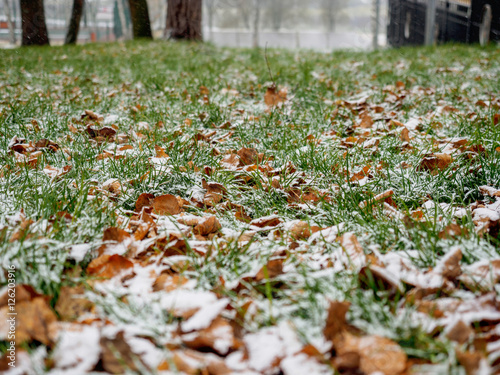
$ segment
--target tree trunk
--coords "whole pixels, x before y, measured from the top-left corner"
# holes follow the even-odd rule
[[[201,26],[202,14],[202,0],[168,0],[167,19],[166,25],[167,33],[171,39],[175,39],[198,40],[202,40],[202,30]]]
[[[10,43],[13,45],[17,44],[16,43],[15,28],[15,26],[12,19],[11,11],[10,7],[9,0],[4,0],[4,7],[7,18],[8,25],[9,31],[9,35]]]
[[[65,44],[76,44],[78,36],[81,18],[83,12],[84,4],[84,0],[74,0],[73,5],[71,17],[66,36],[65,40]]]
[[[133,38],[147,38],[152,39],[152,34],[149,15],[148,8],[147,0],[129,0],[130,13],[131,15],[133,30]]]
[[[260,18],[260,10],[261,4],[260,0],[254,0],[254,17],[253,22],[254,20],[253,31],[253,38],[252,36],[253,41],[252,43],[254,48],[257,48],[259,45],[259,38]]]
[[[49,41],[45,18],[43,0],[20,0],[20,4],[22,19],[22,46],[39,45],[48,45]]]

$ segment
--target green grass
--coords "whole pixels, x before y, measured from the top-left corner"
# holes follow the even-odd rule
[[[0,51],[0,184],[0,226],[5,228],[0,237],[0,264],[17,264],[17,282],[29,284],[56,301],[62,285],[81,283],[68,270],[81,266],[83,270],[94,255],[88,254],[79,265],[68,259],[68,250],[72,244],[90,243],[94,250],[100,246],[104,229],[118,225],[141,193],[174,194],[188,200],[202,185],[202,178],[225,185],[229,202],[243,206],[252,219],[276,213],[285,221],[300,219],[323,228],[344,223],[343,232],[354,231],[366,253],[407,253],[413,264],[423,270],[433,267],[454,245],[462,248],[463,264],[499,257],[499,239],[476,235],[470,214],[458,222],[469,230],[469,236],[449,239],[438,238],[441,230],[456,219],[447,213],[432,212],[428,222],[411,225],[386,217],[379,206],[360,210],[359,203],[390,188],[394,190],[393,200],[401,212],[409,215],[430,199],[462,208],[484,198],[477,189],[482,184],[500,189],[500,125],[493,122],[499,108],[500,49],[471,46],[448,45],[437,48],[407,48],[366,53],[342,51],[327,54],[305,51],[222,49],[212,45],[156,42],[132,42],[124,44],[98,44],[73,47],[31,48]],[[248,331],[292,319],[307,342],[321,335],[329,299],[351,301],[350,322],[367,333],[383,334],[399,343],[410,356],[450,366],[449,371],[459,371],[456,362],[446,360],[454,345],[442,335],[429,336],[414,318],[411,308],[397,316],[405,295],[394,295],[377,285],[365,286],[353,270],[327,272],[318,268],[319,257],[332,255],[341,249],[337,242],[300,243],[294,250],[284,238],[273,239],[264,233],[245,246],[233,241],[215,243],[210,257],[188,251],[183,273],[205,290],[218,290],[237,309],[250,299],[257,303],[257,315],[241,324]],[[118,133],[125,133],[137,152],[118,160],[96,160],[98,154],[121,146],[107,141],[99,145],[91,142],[86,132],[71,133],[68,124],[84,130],[80,117],[86,108],[102,115],[117,115]],[[136,324],[139,315],[154,342],[164,342],[165,332],[157,326],[172,323],[172,317],[155,307],[145,310],[135,306],[132,296],[126,304],[117,297],[94,294],[95,300],[110,321]],[[241,175],[219,166],[224,152],[252,146],[273,160],[269,163],[276,168],[292,163],[297,171],[280,176],[281,189],[270,188],[270,178],[259,172],[248,172],[249,183],[241,183]],[[480,145],[487,151],[471,158],[459,154],[447,168],[433,175],[418,168],[424,155],[435,151],[434,140],[465,136],[471,144]],[[351,110],[343,101],[353,102],[363,97],[380,131],[368,129],[367,139],[381,137],[377,148],[343,147],[341,141],[360,129],[353,129],[361,108]],[[7,145],[14,136],[35,142],[46,137],[61,146],[59,152],[44,151],[37,167],[20,166]],[[247,281],[241,292],[225,287],[220,281],[237,284],[246,273],[284,250],[289,271],[267,282]],[[323,189],[330,199],[299,207],[289,204],[285,191],[301,178],[317,189]],[[277,84],[288,87],[289,106],[265,112],[263,97],[271,82],[270,69]],[[389,118],[405,123],[419,117],[419,130],[409,149],[402,149],[398,133],[388,133]],[[115,200],[99,195],[91,201],[87,193],[111,178],[118,178],[126,188]],[[234,213],[217,207],[213,210],[224,228],[242,232],[246,225],[234,218]],[[8,241],[20,224],[9,217],[21,211],[34,222],[20,240]],[[152,168],[149,159],[155,156],[155,144],[164,148],[169,157],[170,172]],[[371,177],[366,185],[346,182],[346,176],[371,164]],[[72,166],[71,172],[53,181],[41,171],[48,164],[54,167]],[[205,142],[194,139],[198,133],[216,131],[215,138],[226,136],[225,142]],[[391,96],[398,80],[406,85],[407,94],[394,101]],[[433,115],[438,106],[454,107],[458,111]],[[58,212],[69,211],[72,220],[54,220]],[[210,103],[204,103],[199,86],[208,87]],[[477,102],[496,98],[496,105],[484,107]],[[187,207],[188,213],[203,214],[203,208]],[[132,186],[128,182],[149,173],[148,177]],[[149,130],[139,130],[138,122],[148,122]],[[185,168],[191,160],[202,172]],[[204,165],[214,169],[210,177],[203,173]],[[237,90],[238,96],[225,95],[224,90]],[[378,119],[374,111],[375,105],[383,108]],[[223,154],[218,156],[213,153],[214,146]],[[321,143],[308,141],[309,135]]]

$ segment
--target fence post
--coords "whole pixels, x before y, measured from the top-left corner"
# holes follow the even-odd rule
[[[434,44],[435,40],[435,33],[436,11],[436,0],[428,0],[427,5],[425,33],[425,44],[428,46]]]

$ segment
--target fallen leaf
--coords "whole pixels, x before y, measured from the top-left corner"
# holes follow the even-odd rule
[[[425,155],[420,165],[419,170],[426,170],[432,172],[436,174],[438,170],[444,170],[451,164],[453,160],[451,156],[447,154],[441,153],[434,154],[429,154]]]
[[[125,270],[133,267],[133,263],[131,261],[120,255],[116,254],[111,255],[105,254],[91,261],[87,268],[87,272],[89,275],[104,279],[111,278]]]
[[[100,341],[101,351],[101,359],[104,370],[113,374],[123,374],[127,371],[138,371],[138,364],[142,370],[147,370],[147,365],[143,362],[141,358],[134,353],[125,339],[123,331],[119,331],[114,338],[101,337]]]
[[[44,173],[49,177],[53,179],[61,177],[68,173],[71,169],[73,167],[69,166],[65,166],[61,168],[56,168],[49,165],[47,165],[43,170]]]
[[[160,215],[175,215],[181,212],[181,208],[176,197],[167,193],[166,195],[162,195],[157,197],[152,200],[151,204],[154,212]]]
[[[275,259],[268,261],[268,263],[255,275],[255,281],[260,282],[264,280],[273,279],[282,274],[283,274],[283,259]]]
[[[155,145],[155,150],[157,159],[158,158],[167,158],[169,157],[167,153],[166,155],[165,149],[159,146]]]
[[[330,302],[327,318],[325,326],[323,332],[324,337],[328,340],[332,342],[336,342],[339,337],[347,328],[347,324],[346,315],[350,307],[350,303],[345,301],[341,302],[337,301]]]
[[[49,326],[57,321],[57,318],[55,314],[50,308],[45,298],[43,297],[37,297],[29,301],[24,301],[16,304],[17,319],[16,320],[16,334],[15,340],[18,345],[24,342],[29,343],[35,340],[47,345],[53,344],[51,337],[50,327]]]
[[[153,194],[147,193],[141,193],[135,203],[135,210],[138,214],[142,211],[143,207],[151,207],[152,205],[153,199],[155,198]]]
[[[108,127],[104,127],[99,129],[93,129],[89,126],[87,126],[86,130],[90,137],[93,138],[101,137],[106,139],[107,138],[109,139],[114,137],[116,133],[116,131],[112,128]]]
[[[273,107],[278,105],[283,102],[286,101],[287,97],[287,91],[284,87],[278,91],[276,86],[277,85],[273,84],[272,85],[268,87],[264,96],[264,100],[265,104],[269,107]]]
[[[221,355],[225,355],[234,350],[240,345],[235,337],[233,326],[225,319],[221,317],[217,317],[208,328],[205,328],[192,333],[185,334],[182,338],[183,342],[188,348],[204,352],[213,352]]]
[[[248,165],[257,164],[259,161],[258,155],[258,151],[256,149],[252,148],[240,148],[242,149],[238,150],[237,155],[239,156],[241,164],[244,165]]]
[[[85,292],[85,288],[82,286],[71,287],[65,286],[61,288],[57,302],[55,306],[55,310],[59,315],[60,319],[64,321],[74,321],[84,314],[90,311],[94,305],[91,301],[83,297],[83,293]]]
[[[256,226],[260,228],[269,227],[274,227],[280,225],[282,221],[281,220],[277,215],[271,215],[269,216],[262,217],[252,220],[250,223],[251,225]]]
[[[359,124],[360,128],[367,129],[372,128],[374,123],[374,122],[372,118],[368,113],[364,113],[361,117],[361,120]]]
[[[221,229],[221,225],[218,220],[215,216],[211,216],[204,219],[197,224],[194,228],[194,233],[200,235],[205,236],[209,234],[214,233]]]
[[[474,333],[471,327],[462,320],[458,320],[458,321],[454,323],[452,327],[445,333],[447,338],[460,344],[467,342],[471,335]]]

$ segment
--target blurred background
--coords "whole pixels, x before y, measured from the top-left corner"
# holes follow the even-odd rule
[[[203,13],[202,24],[204,40],[220,46],[251,47],[256,44],[262,47],[305,48],[326,51],[341,48],[368,49],[386,44],[387,0],[203,0]],[[128,6],[128,0],[86,0],[78,38],[79,43],[123,40],[132,39],[132,28]],[[73,1],[68,0],[44,0],[47,27],[52,45],[63,44],[71,13]],[[7,15],[9,11],[14,25],[15,45],[19,45],[21,38],[20,0],[0,0],[0,44],[4,47],[13,46],[12,35],[9,31]],[[155,38],[160,39],[165,37],[167,6],[167,0],[147,0],[152,29]],[[379,37],[374,38],[375,32]]]

